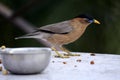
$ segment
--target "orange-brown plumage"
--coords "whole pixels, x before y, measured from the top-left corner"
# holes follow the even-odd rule
[[[83,24],[79,22],[80,18],[76,18],[72,20],[71,19],[70,24],[73,28],[73,30],[68,34],[55,34],[48,38],[47,40],[53,44],[60,45],[68,44],[75,41],[82,36],[82,35],[89,24],[84,23],[86,24],[84,26]]]
[[[18,39],[21,38],[35,38],[44,39],[48,41],[52,44],[52,49],[56,51],[55,52],[59,55],[58,56],[65,58],[63,57],[66,57],[60,54],[59,53],[55,48],[55,46],[59,46],[62,50],[66,51],[67,53],[71,55],[69,51],[62,47],[62,45],[68,44],[75,41],[82,36],[82,35],[85,31],[88,26],[89,25],[94,22],[95,23],[99,24],[101,23],[90,16],[86,15],[81,15],[79,16],[74,18],[70,20],[65,21],[58,23],[48,25],[41,27],[36,31],[34,32],[21,37],[18,37]]]

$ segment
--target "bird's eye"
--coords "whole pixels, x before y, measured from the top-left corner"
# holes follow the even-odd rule
[[[92,23],[94,21],[86,18],[83,20],[88,23]]]

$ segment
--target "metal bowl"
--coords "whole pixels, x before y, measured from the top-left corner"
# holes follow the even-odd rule
[[[1,49],[0,51],[2,59],[2,62],[5,68],[6,69],[12,73],[17,74],[28,74],[39,73],[43,71],[48,65],[50,60],[51,53],[51,49],[47,48],[7,48],[5,49]]]

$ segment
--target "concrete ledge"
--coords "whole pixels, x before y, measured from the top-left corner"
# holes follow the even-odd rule
[[[28,75],[16,75],[10,74],[6,75],[2,75],[1,71],[0,74],[0,80],[120,80],[120,55],[101,54],[95,54],[95,56],[91,56],[90,53],[81,53],[80,52],[81,56],[71,57],[67,59],[55,58],[52,56],[50,63],[48,67],[44,72],[40,74]],[[53,51],[53,55],[55,55],[54,53]],[[91,62],[92,61],[94,62]]]

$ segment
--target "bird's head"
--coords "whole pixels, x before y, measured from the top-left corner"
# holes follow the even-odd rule
[[[80,18],[80,22],[83,23],[89,24],[93,23],[100,24],[100,22],[99,21],[95,19],[91,16],[87,14],[82,14],[74,18]]]

